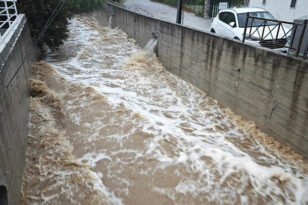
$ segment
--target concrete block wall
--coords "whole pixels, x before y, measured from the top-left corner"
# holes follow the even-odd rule
[[[31,63],[36,59],[37,51],[33,46],[26,20],[25,15],[19,15],[15,22],[15,23],[6,39],[2,39],[0,50],[0,134],[0,186],[5,186],[8,192],[8,198],[9,204],[19,204],[21,193],[21,188],[23,173],[25,162],[25,156],[29,125],[29,93],[28,79],[29,79]]]
[[[280,54],[267,49],[258,48],[236,41],[186,27],[145,16],[108,3],[109,7],[109,14],[112,18],[112,27],[117,27],[128,33],[129,37],[135,38],[140,46],[144,46],[154,35],[158,37],[158,57],[166,69],[199,88],[218,101],[224,107],[229,107],[236,113],[248,120],[253,120],[265,132],[274,137],[283,144],[292,147],[295,151],[308,157],[308,61]]]

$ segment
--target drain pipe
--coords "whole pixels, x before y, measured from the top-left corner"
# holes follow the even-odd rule
[[[0,185],[0,205],[8,205],[8,193],[6,187],[2,185]]]
[[[158,53],[158,35],[154,32],[152,32],[152,38],[148,41],[144,47],[144,51],[145,51],[149,54],[153,54],[153,53],[157,55]]]

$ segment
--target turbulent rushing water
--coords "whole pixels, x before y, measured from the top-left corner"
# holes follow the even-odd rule
[[[308,204],[308,185],[307,162],[300,157],[259,131],[252,122],[243,121],[226,109],[221,109],[217,102],[189,84],[166,71],[155,57],[141,51],[132,39],[128,39],[125,33],[119,30],[96,26],[92,18],[71,19],[70,30],[70,37],[63,47],[57,52],[50,54],[47,60],[50,64],[40,62],[33,66],[31,85],[31,125],[23,190],[23,203],[28,204],[186,204]]]

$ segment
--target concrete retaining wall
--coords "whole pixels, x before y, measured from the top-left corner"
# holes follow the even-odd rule
[[[35,60],[37,52],[33,46],[28,27],[26,23],[26,19],[24,15],[19,15],[5,39],[2,39],[0,46],[0,130],[0,185],[4,185],[8,191],[8,196],[9,204],[19,204],[21,193],[21,186],[25,161],[25,157],[26,145],[29,127],[29,93],[28,80],[30,72],[30,67],[33,60]]]
[[[191,83],[219,101],[222,106],[231,108],[234,112],[249,120],[253,120],[265,132],[274,137],[283,144],[291,147],[308,158],[308,61],[287,56],[268,50],[247,45],[236,41],[175,24],[159,20],[129,11],[109,3],[109,15],[112,15],[112,27],[117,27],[127,32],[129,36],[137,40],[140,46],[144,46],[153,36],[158,36],[158,56],[162,64],[171,72]]]

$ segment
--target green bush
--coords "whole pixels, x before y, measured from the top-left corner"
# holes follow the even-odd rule
[[[195,14],[198,16],[202,16],[203,18],[204,14],[204,10],[203,6],[197,6],[195,10]]]
[[[177,6],[177,0],[153,0],[160,3],[162,3],[167,4],[173,6]]]
[[[103,6],[104,2],[104,0],[68,0],[68,3],[70,11],[74,13],[79,13],[93,11],[94,9],[101,8]]]
[[[50,25],[43,36],[38,45],[42,47],[44,44],[51,48],[56,48],[62,44],[68,37],[68,19],[72,17],[72,15],[77,13],[88,12],[101,7],[105,0],[67,0],[61,10]],[[21,0],[17,2],[18,12],[26,14],[29,24],[31,35],[34,40],[37,39],[40,32],[54,10],[57,6],[60,0]]]
[[[246,0],[233,0],[235,1],[231,3],[231,6],[234,7],[242,7],[244,5],[245,1]]]

